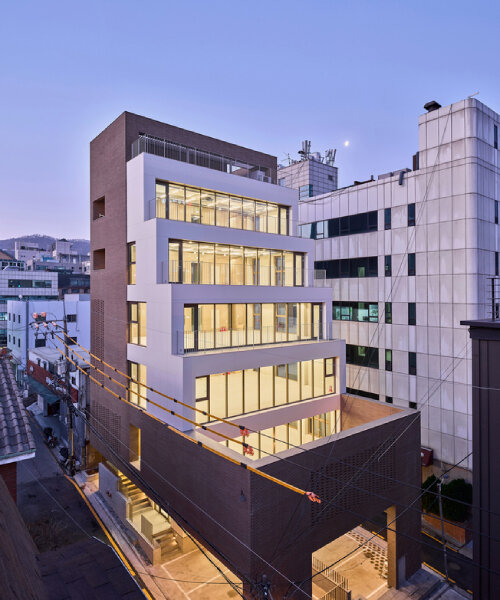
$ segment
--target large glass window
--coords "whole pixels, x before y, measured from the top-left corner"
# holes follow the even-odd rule
[[[159,218],[167,218],[167,186],[164,184],[156,183],[156,216]]]
[[[336,388],[335,377],[335,358],[326,358],[264,367],[209,375],[197,378],[196,383],[196,396],[197,407],[220,418],[225,418],[269,408],[334,393]],[[198,423],[209,420],[203,415],[197,414]]]
[[[244,285],[243,251],[244,250],[242,247],[234,246],[230,246],[230,279],[231,285]]]
[[[326,279],[347,278],[378,277],[378,256],[370,256],[370,257],[339,259],[315,261],[314,265],[314,269],[324,271]]]
[[[332,304],[332,320],[340,320],[364,322],[378,322],[378,303],[338,301],[334,301]]]
[[[238,196],[231,196],[211,190],[197,188],[159,181],[156,184],[156,217],[202,224],[288,235],[288,227],[289,211],[288,207],[276,204]]]
[[[169,242],[169,283],[180,283],[183,279],[182,274],[180,270],[181,243],[176,241],[174,242]]]
[[[346,344],[346,363],[361,366],[379,369],[379,363],[378,348],[374,348],[366,346],[361,346]]]
[[[261,303],[242,304],[201,304],[184,306],[184,352],[211,349],[217,347],[232,347],[315,339],[322,339],[322,305],[314,303]]]
[[[378,227],[378,211],[373,211],[346,216],[327,220],[304,224],[299,226],[299,236],[306,238],[319,239],[350,235],[377,231]]]
[[[142,302],[129,302],[128,305],[129,329],[129,343],[145,346],[146,344],[146,329],[147,325],[146,320],[146,303]]]
[[[259,432],[252,433],[246,440],[255,452],[249,458],[255,460],[287,450],[331,435],[340,431],[341,427],[339,411],[337,410],[289,423],[266,429]],[[230,448],[241,454],[243,453],[243,447],[231,440],[223,442]],[[237,441],[244,441],[240,436]]]
[[[171,220],[185,221],[185,187],[177,185],[169,184],[168,189],[169,208],[168,213],[168,218]]]
[[[191,188],[187,187],[185,190],[185,200],[186,220],[187,222],[200,223],[200,190],[195,188]]]
[[[258,270],[257,249],[253,248],[244,248],[245,279],[245,285],[258,285],[259,281],[258,274]]]
[[[206,242],[170,240],[169,245],[169,283],[233,285],[288,286],[302,286],[304,279],[303,275],[304,259],[302,254],[278,250],[271,250],[229,245],[215,244]]]
[[[215,225],[216,221],[215,214],[216,210],[215,205],[215,193],[207,190],[201,190],[201,223],[208,225]]]
[[[183,277],[183,282],[191,284],[199,284],[199,246],[196,242],[184,241],[182,243],[182,255]]]
[[[214,244],[206,243],[199,243],[199,284],[214,284],[215,278],[215,267],[214,263],[215,253],[215,248]]]
[[[258,249],[259,269],[259,284],[265,286],[271,285],[271,269],[270,271],[271,264],[271,251],[264,249]]]
[[[231,196],[230,201],[230,228],[242,229],[242,198],[236,197]]]
[[[229,285],[230,281],[230,277],[229,266],[230,260],[229,253],[230,255],[229,246],[217,244],[215,246],[215,284],[220,285]]]

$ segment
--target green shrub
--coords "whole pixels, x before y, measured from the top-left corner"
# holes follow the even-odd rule
[[[456,500],[470,504],[472,503],[472,485],[463,479],[456,479],[442,485],[442,492],[443,498],[442,502],[443,510],[443,518],[452,521],[463,522],[468,518],[470,510],[469,506],[453,501]],[[422,497],[422,506],[425,511],[439,515],[439,503],[438,496],[431,492],[438,492],[437,479],[434,475],[430,475],[422,485],[423,496]]]

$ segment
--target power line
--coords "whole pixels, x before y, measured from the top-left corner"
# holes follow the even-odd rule
[[[390,480],[397,483],[411,487],[415,489],[421,490],[421,486],[416,486],[406,481],[398,480],[387,475],[377,473],[369,470],[362,467],[356,467],[360,470]],[[294,444],[290,442],[286,442],[283,440],[273,435],[266,434],[261,431],[254,430],[248,427],[248,431],[255,433],[259,433],[260,435],[281,443],[303,450],[303,446]],[[475,508],[481,508],[479,507],[475,507],[470,503],[469,503],[443,495],[441,495],[442,498],[451,500],[461,504]],[[144,385],[118,370],[111,365],[105,363],[108,367],[114,370],[118,373],[127,377],[133,382],[140,385]],[[223,419],[219,419],[218,417],[214,417],[214,418],[223,422],[234,426],[241,430],[247,429],[245,426],[239,425]],[[86,362],[94,369],[103,374],[108,378],[115,382],[119,385],[124,386],[109,376],[87,361]],[[169,399],[176,400],[148,386],[144,386],[152,391],[161,395]],[[269,455],[275,456],[280,460],[291,462],[290,459],[286,459],[278,456],[278,454],[273,454],[263,450],[260,451],[264,452]],[[324,455],[317,452],[313,449],[311,449],[306,452],[319,456],[324,459]],[[334,459],[334,461],[352,467],[351,464],[346,462],[339,459]],[[325,475],[320,472],[309,470],[319,475],[326,478],[331,478]],[[439,494],[428,489],[427,493],[438,496]],[[77,343],[78,346],[93,356],[86,348]],[[214,431],[210,428],[203,428],[207,431]],[[78,356],[80,356],[78,353],[70,349],[72,352]],[[64,334],[70,339],[74,339],[67,334]],[[232,441],[236,442],[238,440],[231,438],[231,442]],[[441,380],[439,379],[435,381],[441,381],[445,382],[447,380]],[[159,407],[170,412],[169,410],[164,408],[165,407]],[[207,415],[209,414],[204,411],[200,411]],[[188,405],[185,405],[189,408],[194,409]],[[144,398],[149,402],[151,402],[151,400]],[[302,465],[296,465],[302,468]],[[60,338],[55,334],[58,339],[62,339]],[[129,388],[124,388],[129,391]],[[155,406],[157,404],[153,403]],[[60,341],[64,344],[64,342]]]
[[[414,499],[400,514],[387,524],[387,526],[380,529],[364,542],[362,543],[356,548],[354,550],[347,553],[342,557],[338,559],[333,563],[326,567],[322,570],[314,575],[310,577],[305,579],[296,586],[294,587],[301,589],[302,585],[308,581],[312,580],[316,576],[322,573],[329,568],[332,567],[339,562],[345,559],[345,558],[365,545],[370,541],[376,537],[392,524],[410,508],[416,502],[422,497],[424,492],[422,492],[419,496]],[[467,459],[469,454],[449,468],[443,475],[451,471],[452,469],[457,467],[462,462]],[[290,598],[296,593],[293,591],[290,596],[286,594],[285,598]],[[421,543],[421,540],[418,542]]]
[[[294,585],[292,581],[273,566],[235,535],[220,523],[214,519],[214,517],[197,504],[169,481],[161,474],[150,465],[144,461],[145,464],[171,487],[179,494],[181,495],[222,529],[241,544],[261,561],[270,567],[281,577],[287,581],[292,585]],[[140,474],[136,471],[134,474],[137,479],[159,500],[158,505],[164,503],[170,508],[168,509],[176,514],[201,537],[212,547],[214,546],[198,531],[169,504],[144,480]],[[81,409],[75,408],[76,411],[81,414],[97,437],[106,444],[113,453],[122,463],[126,464],[127,468],[129,469],[131,465],[125,463],[124,459],[111,447],[97,431],[83,413]],[[130,449],[119,437],[115,436],[112,432],[108,431],[115,439],[130,451]],[[114,392],[105,387],[101,384],[98,385],[114,395]],[[222,553],[215,549],[215,550],[220,556],[224,556]],[[190,441],[194,440],[183,434],[183,437],[187,437]],[[92,377],[82,370],[90,379]],[[92,418],[99,422],[94,415]],[[68,357],[66,358],[71,362],[74,362]],[[150,417],[152,416],[147,413],[143,413]],[[177,432],[176,430],[170,427],[170,429]],[[76,363],[72,363],[77,367]],[[198,445],[200,443],[195,441]]]

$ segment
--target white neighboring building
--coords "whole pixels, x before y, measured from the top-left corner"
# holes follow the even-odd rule
[[[401,406],[417,407],[422,412],[422,444],[433,449],[435,458],[450,465],[460,461],[472,450],[471,385],[471,351],[466,328],[459,321],[491,317],[486,278],[499,274],[498,207],[500,184],[498,145],[500,116],[476,99],[467,99],[419,116],[419,147],[413,170],[406,169],[380,177],[375,181],[352,186],[302,202],[299,208],[302,236],[316,239],[315,267],[327,276],[323,283],[332,289],[334,335],[347,340],[347,389]],[[461,465],[470,469],[472,464],[469,458]]]
[[[35,329],[30,324],[34,321],[33,314],[45,312],[47,321],[56,320],[62,327],[65,315],[67,320],[68,335],[87,349],[90,344],[90,296],[86,294],[66,294],[63,300],[8,300],[7,305],[7,345],[20,370],[25,370],[28,358],[28,353],[32,349],[57,346],[64,351],[64,346],[55,338],[48,341],[42,333],[46,331],[44,327],[40,326],[38,336]],[[57,290],[57,273],[42,273],[46,276],[51,275],[56,276],[56,292]],[[76,345],[75,350],[81,353]],[[65,338],[61,332],[60,337]]]
[[[2,270],[0,264],[0,347],[7,346],[7,338],[8,316],[7,303],[9,300],[29,298],[37,299],[46,301],[58,297],[58,275],[55,273],[31,273],[24,270],[24,262],[10,260],[14,263],[23,264],[22,270],[17,268],[11,264],[6,264]],[[3,262],[8,263],[6,258]]]

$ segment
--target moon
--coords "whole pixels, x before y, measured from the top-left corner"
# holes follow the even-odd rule
[[[349,140],[347,140],[344,142],[344,146],[347,147],[348,147],[350,143]]]

